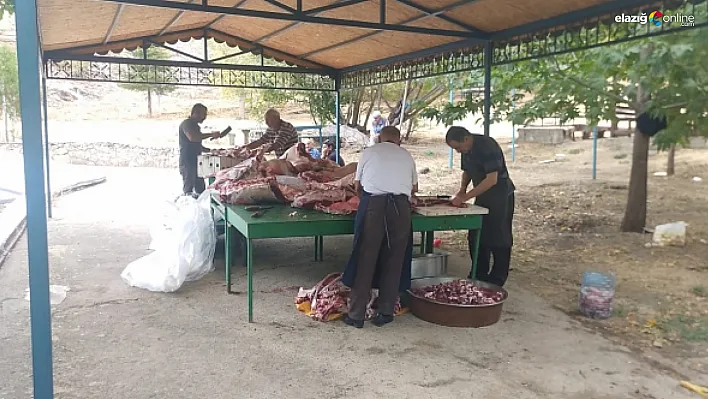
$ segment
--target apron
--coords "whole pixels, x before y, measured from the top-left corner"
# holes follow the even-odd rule
[[[354,241],[353,250],[342,277],[342,283],[348,287],[352,287],[355,280],[358,262],[358,249],[363,228],[365,216],[371,194],[363,192],[356,214],[354,224]],[[411,287],[411,270],[413,247],[413,230],[411,225],[411,232],[404,259],[404,263],[399,284],[399,292],[405,292]],[[372,289],[379,289],[380,269],[380,265],[377,265],[372,284]]]
[[[512,223],[514,208],[514,192],[506,194],[489,193],[493,195],[481,195],[475,200],[475,204],[487,208],[490,213],[483,215],[480,239],[480,246],[493,248],[497,247],[508,248],[513,246]]]

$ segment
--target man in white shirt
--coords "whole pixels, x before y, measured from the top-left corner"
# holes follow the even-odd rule
[[[377,110],[372,113],[372,115],[369,137],[369,146],[372,146],[379,142],[379,135],[382,129],[387,126],[387,120],[383,118],[381,112]]]
[[[367,149],[363,152],[357,167],[355,178],[355,184],[361,199],[355,222],[354,248],[342,280],[345,285],[351,288],[347,317],[343,320],[347,325],[362,329],[372,288],[379,288],[377,315],[373,320],[374,325],[382,326],[393,321],[394,307],[399,293],[410,288],[410,268],[412,253],[411,201],[418,187],[418,178],[415,162],[409,152],[400,147],[400,132],[397,128],[388,126],[381,130],[379,143]]]

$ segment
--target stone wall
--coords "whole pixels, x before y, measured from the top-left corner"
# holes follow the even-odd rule
[[[564,143],[565,137],[569,135],[568,131],[564,128],[531,128],[526,127],[518,129],[518,142],[552,144],[559,144]]]
[[[65,142],[67,143],[51,143],[50,155],[52,160],[64,163],[97,166],[103,166],[177,168],[178,160],[178,148],[143,147],[139,146],[105,142],[85,143]],[[18,153],[22,153],[21,143],[0,143],[0,151],[6,151]]]

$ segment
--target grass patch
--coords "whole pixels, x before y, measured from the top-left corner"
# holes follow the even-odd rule
[[[678,334],[683,340],[696,342],[699,341],[708,342],[708,319],[704,318],[698,318],[681,315],[678,315],[666,320],[662,323],[662,327],[666,332]]]
[[[623,154],[618,154],[614,155],[614,159],[620,160],[623,159],[627,158],[628,155],[625,153],[621,153]]]
[[[707,287],[702,286],[698,285],[700,286],[694,286],[691,290],[692,293],[697,296],[702,297],[708,297],[708,289],[705,288]]]
[[[576,155],[581,153],[582,151],[582,149],[570,149],[568,152],[569,154]]]

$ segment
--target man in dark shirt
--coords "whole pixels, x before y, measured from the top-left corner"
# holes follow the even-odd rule
[[[299,136],[295,127],[291,124],[281,119],[278,111],[274,109],[269,109],[265,114],[265,122],[268,127],[261,138],[246,145],[245,148],[250,149],[254,149],[267,144],[266,152],[274,151],[278,159],[290,148],[299,142]]]
[[[478,251],[476,276],[469,277],[500,286],[504,285],[507,279],[510,265],[511,249],[513,245],[512,224],[514,209],[514,195],[515,187],[509,176],[502,149],[496,141],[490,137],[471,133],[465,128],[455,126],[449,129],[446,136],[446,143],[462,155],[461,163],[463,172],[460,190],[452,200],[453,205],[458,205],[476,197],[475,204],[487,208],[490,213],[483,216],[482,228]],[[471,257],[474,253],[476,233],[471,230],[468,234],[468,243]],[[471,181],[474,189],[467,191]],[[493,256],[494,262],[490,269],[490,260]]]
[[[322,153],[322,159],[326,159],[337,164],[341,167],[345,166],[345,162],[340,154],[338,160],[337,157],[336,148],[334,143],[328,140],[324,143],[325,145],[324,149]]]
[[[209,138],[221,138],[221,133],[217,132],[207,133],[209,134],[202,133],[199,124],[205,120],[207,115],[207,109],[203,104],[197,103],[192,108],[190,117],[181,122],[179,126],[179,168],[183,183],[183,193],[186,195],[201,194],[205,189],[205,183],[203,178],[199,178],[197,173],[198,165],[198,155],[205,151],[209,150],[202,146],[202,140]]]

